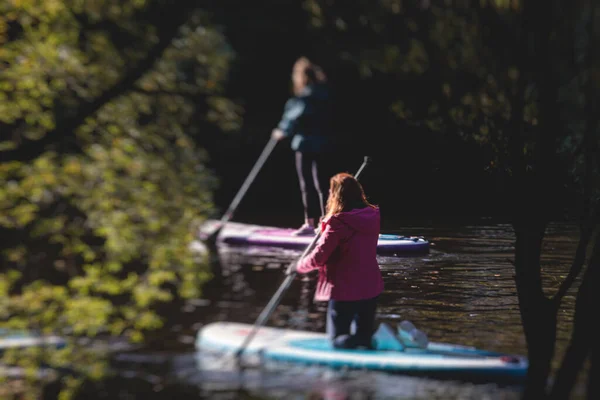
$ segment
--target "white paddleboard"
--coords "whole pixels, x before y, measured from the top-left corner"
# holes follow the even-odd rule
[[[444,373],[452,375],[485,375],[503,377],[521,378],[525,376],[528,366],[527,358],[521,356],[491,352],[465,346],[441,343],[429,343],[426,349],[408,348],[402,351],[362,350],[343,350],[333,348],[326,334],[312,332],[266,327],[261,327],[245,349],[243,354],[252,355],[260,355],[262,359],[298,363],[324,365],[336,368],[345,368],[368,369],[410,373]],[[197,333],[196,348],[202,351],[215,351],[232,353],[238,350],[252,329],[252,325],[229,322],[216,322],[205,326]]]

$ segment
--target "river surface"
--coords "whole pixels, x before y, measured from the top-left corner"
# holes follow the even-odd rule
[[[214,280],[206,284],[203,298],[190,300],[181,311],[173,314],[169,331],[154,340],[141,351],[118,354],[113,361],[115,376],[86,387],[80,398],[95,399],[368,399],[518,399],[522,389],[518,384],[509,383],[444,380],[368,371],[337,371],[319,367],[269,365],[240,369],[213,355],[197,353],[194,348],[195,335],[203,325],[215,321],[254,322],[284,279],[284,267],[300,255],[300,251],[267,248],[221,247],[214,265],[216,274]],[[527,355],[513,277],[514,235],[511,225],[484,220],[470,225],[440,224],[404,226],[400,229],[388,229],[383,232],[423,236],[432,242],[430,254],[404,257],[381,257],[379,261],[385,284],[385,291],[380,298],[377,320],[394,325],[403,320],[410,320],[434,341],[474,346],[488,350]],[[311,301],[316,279],[312,275],[296,278],[266,325],[324,332],[325,306]],[[544,243],[543,276],[546,295],[552,295],[567,274],[578,239],[576,226],[556,224],[550,226]],[[564,299],[559,317],[556,368],[569,340],[576,289],[576,284]],[[572,398],[582,398],[583,383],[581,378]]]

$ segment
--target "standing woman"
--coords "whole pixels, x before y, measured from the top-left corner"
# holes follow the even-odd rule
[[[380,217],[379,208],[368,202],[361,185],[353,176],[347,173],[338,173],[331,178],[327,208],[327,213],[321,224],[322,235],[312,251],[289,269],[288,273],[296,272],[302,275],[318,268],[318,280],[314,297],[314,301],[328,301],[327,322],[327,331],[335,348],[340,348],[373,347],[372,337],[375,332],[375,319],[378,296],[383,292],[383,280],[377,260],[377,245],[380,229]],[[351,327],[355,323],[355,332],[351,332]]]
[[[327,188],[322,183],[321,170],[324,154],[329,144],[331,113],[329,93],[326,83],[326,77],[321,68],[305,57],[301,57],[295,62],[292,73],[293,95],[285,104],[283,116],[277,127],[272,132],[272,138],[279,140],[291,137],[291,148],[295,153],[295,163],[298,176],[304,210],[304,224],[293,234],[298,235],[314,235],[317,222],[324,213],[324,192]]]

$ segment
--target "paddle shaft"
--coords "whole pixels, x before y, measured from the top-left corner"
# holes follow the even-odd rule
[[[267,305],[260,314],[252,328],[251,332],[246,336],[244,341],[236,353],[236,357],[239,358],[245,349],[253,338],[260,327],[266,322],[281,300],[285,292],[289,287],[293,281],[297,273],[294,271],[287,276]],[[303,258],[311,252],[321,235],[320,228],[313,239],[296,262],[295,263],[299,262]],[[363,170],[370,161],[369,157],[365,156],[363,163],[357,172],[354,176],[357,180],[358,179]]]
[[[222,229],[223,225],[231,219],[241,200],[246,193],[251,184],[274,148],[277,143],[277,139],[271,138],[266,145],[262,152],[243,184],[238,191],[232,202],[220,220],[221,224],[219,230]]]

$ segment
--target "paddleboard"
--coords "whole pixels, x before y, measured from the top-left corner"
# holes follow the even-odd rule
[[[217,241],[230,245],[261,246],[275,247],[304,250],[314,239],[314,235],[293,236],[294,229],[255,225],[233,222],[228,222],[219,234]],[[377,254],[423,254],[429,251],[430,243],[425,238],[390,234],[380,234],[377,247]],[[220,225],[220,220],[207,220],[200,228],[198,232],[198,238],[202,241],[206,240]]]
[[[476,377],[521,379],[527,374],[528,362],[525,357],[482,350],[476,348],[452,344],[430,342],[425,349],[417,348],[407,348],[403,351],[361,350],[334,349],[326,334],[313,332],[267,327],[260,327],[245,349],[242,356],[249,357],[258,355],[264,360],[320,365],[336,368],[379,370],[400,373]],[[231,322],[216,322],[207,325],[200,329],[197,335],[195,344],[197,350],[230,353],[237,351],[252,330],[253,325]]]
[[[38,346],[50,346],[58,348],[64,347],[66,344],[65,340],[57,336],[46,336],[38,335],[26,330],[15,330],[1,329],[0,327],[0,354],[5,350],[12,348],[22,348]]]

